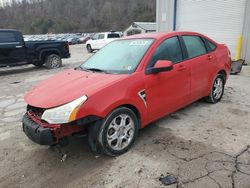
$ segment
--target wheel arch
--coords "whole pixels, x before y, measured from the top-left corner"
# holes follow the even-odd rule
[[[61,57],[61,54],[59,50],[57,49],[49,49],[47,50],[43,50],[41,51],[39,56],[39,60],[44,61],[46,57],[50,55],[55,54]]]
[[[221,70],[216,74],[221,74],[223,76],[224,80],[225,83],[227,79],[227,74],[225,70],[223,69]]]
[[[121,107],[125,107],[128,108],[134,112],[137,117],[139,121],[139,125],[141,129],[143,125],[143,116],[142,112],[143,113],[140,108],[140,107],[130,103],[124,102],[125,103],[121,103],[114,105],[110,106],[104,110],[105,112],[103,113],[103,117],[105,117],[114,110]]]
[[[141,116],[140,111],[133,105],[129,104],[126,104],[119,106],[116,108],[122,107],[126,107],[133,111],[137,117],[139,121],[140,129],[141,127]]]

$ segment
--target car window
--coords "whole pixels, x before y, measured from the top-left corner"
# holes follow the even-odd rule
[[[209,53],[210,52],[216,49],[217,46],[213,43],[207,39],[204,38],[204,41],[206,41],[208,48]]]
[[[92,40],[97,40],[99,38],[99,34],[95,34],[92,38]]]
[[[99,39],[104,39],[105,34],[104,36],[104,34],[99,34],[98,40]]]
[[[173,63],[177,63],[183,60],[182,52],[181,49],[179,41],[177,37],[173,37],[168,39],[167,39],[158,46],[153,55],[149,63],[148,67],[152,67],[157,62],[155,61],[162,60],[169,60],[173,62]]]
[[[108,38],[120,38],[120,35],[116,33],[110,33],[112,34],[108,34]]]
[[[206,48],[203,41],[202,40],[199,36],[183,36],[183,39],[187,49],[188,57],[191,58],[196,57],[201,55],[206,54]]]
[[[17,42],[16,36],[14,32],[0,32],[0,43],[6,43]]]

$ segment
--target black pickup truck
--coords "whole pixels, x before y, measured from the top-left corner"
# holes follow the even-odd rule
[[[44,66],[49,69],[53,69],[58,68],[62,65],[62,58],[69,58],[70,56],[68,43],[60,41],[24,41],[22,33],[16,30],[12,30],[0,29],[0,67],[12,66],[16,66],[26,64],[32,64],[36,66]]]

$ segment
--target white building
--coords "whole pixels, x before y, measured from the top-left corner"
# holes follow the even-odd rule
[[[133,22],[132,25],[127,28],[124,32],[124,36],[127,36],[137,34],[145,33],[156,32],[156,23],[154,22]]]
[[[220,43],[225,43],[229,47],[232,54],[232,59],[237,59],[241,58],[246,60],[250,64],[250,1],[248,0],[198,0],[157,0],[157,32],[166,32],[176,30],[182,30],[199,32],[208,36],[216,41]]]

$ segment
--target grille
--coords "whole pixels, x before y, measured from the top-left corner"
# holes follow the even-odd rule
[[[45,110],[46,109],[35,107],[28,105],[27,107],[27,111],[41,118],[42,115]]]

